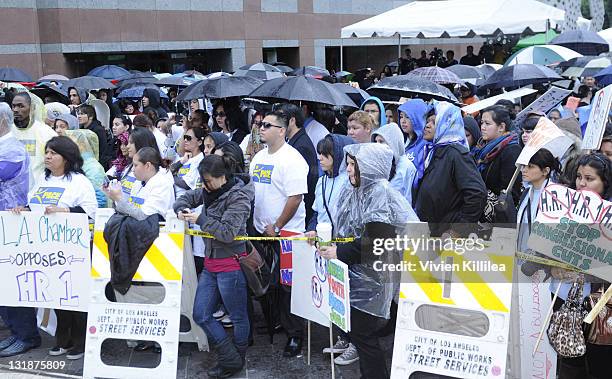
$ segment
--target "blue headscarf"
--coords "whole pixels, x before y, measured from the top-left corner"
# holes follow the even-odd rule
[[[469,152],[469,147],[465,133],[462,114],[460,108],[447,102],[434,101],[433,106],[436,114],[435,123],[436,127],[434,137],[431,145],[427,146],[427,153],[425,161],[426,168],[434,154],[436,148],[453,144],[458,144],[464,146]]]
[[[425,148],[429,143],[423,139],[423,132],[425,125],[426,115],[431,108],[432,107],[421,99],[410,99],[398,108],[398,120],[402,119],[400,116],[402,112],[410,119],[416,138],[413,140],[408,139],[405,144],[405,150],[407,158],[411,161],[417,169],[417,174],[413,183],[413,189],[417,189],[424,172]]]

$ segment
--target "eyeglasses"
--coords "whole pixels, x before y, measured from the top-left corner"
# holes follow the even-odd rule
[[[226,117],[226,113],[224,112],[214,112],[213,115],[213,117]]]
[[[273,124],[266,122],[262,122],[260,126],[261,128],[268,129],[271,127],[282,128],[284,128],[284,126],[281,126]]]
[[[193,137],[189,135],[184,135],[183,137],[185,141],[189,142],[192,141]]]

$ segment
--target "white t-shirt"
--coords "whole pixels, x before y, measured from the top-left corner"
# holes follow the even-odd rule
[[[165,217],[168,210],[171,209],[175,200],[174,191],[174,183],[172,174],[165,169],[160,168],[157,174],[152,177],[145,185],[134,185],[129,196],[129,201],[133,203],[136,207],[140,208],[145,215],[149,216],[157,213],[163,217]],[[137,180],[138,183],[142,183]]]
[[[70,208],[80,206],[90,218],[94,219],[98,204],[94,188],[90,181],[84,174],[72,173],[69,180],[66,176],[57,177],[50,175],[47,179],[43,173],[28,194],[28,204],[32,210],[41,210],[45,207],[51,205]]]
[[[201,187],[201,183],[198,168],[204,156],[203,152],[189,159],[179,170],[176,177],[182,178],[185,182],[192,190],[197,188],[198,183]],[[183,188],[176,187],[176,197],[179,198],[182,194],[186,192]]]
[[[309,169],[308,165],[300,153],[286,142],[280,149],[273,154],[268,154],[268,147],[258,153],[251,159],[250,174],[255,187],[254,220],[254,225],[257,231],[263,232],[265,226],[274,223],[281,214],[287,201],[288,197],[308,193],[307,178]],[[305,231],[305,206],[302,200],[293,218],[281,229],[290,231],[301,232]]]

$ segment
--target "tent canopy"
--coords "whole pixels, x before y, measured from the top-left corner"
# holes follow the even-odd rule
[[[530,46],[545,45],[547,44],[558,35],[554,30],[550,30],[547,32],[541,33],[531,36],[520,39],[512,50],[514,52]]]
[[[360,38],[401,36],[407,38],[435,38],[448,36],[453,37],[469,36],[473,34],[480,35],[492,35],[499,29],[506,34],[520,34],[528,28],[533,32],[544,32],[547,28],[547,21],[550,21],[550,27],[554,28],[564,20],[565,11],[556,8],[542,3],[536,0],[447,0],[445,1],[419,1],[413,2],[343,28],[341,32],[341,38],[347,38],[356,37]]]

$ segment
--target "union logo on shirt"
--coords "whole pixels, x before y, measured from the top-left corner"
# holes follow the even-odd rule
[[[190,165],[192,164],[188,164],[181,167],[178,172],[178,177],[182,177],[186,175],[190,170]]]
[[[135,181],[135,177],[131,176],[128,176],[121,180],[122,192],[128,195],[131,193],[132,188]]]
[[[256,164],[254,168],[252,177],[253,181],[265,184],[271,184],[271,176],[275,165]]]
[[[66,188],[56,187],[39,187],[30,200],[30,203],[34,204],[51,205],[57,205],[63,194]]]
[[[30,156],[36,156],[36,140],[34,139],[23,139],[25,140],[21,140],[27,152]]]
[[[133,196],[130,196],[128,200],[129,202],[133,203],[136,208],[141,208],[144,203],[144,199],[142,198],[137,197]]]

